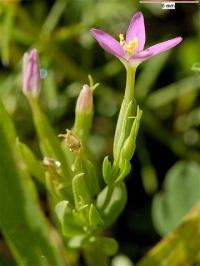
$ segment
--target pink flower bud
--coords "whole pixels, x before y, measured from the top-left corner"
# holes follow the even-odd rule
[[[23,91],[25,95],[29,95],[30,94],[35,97],[36,97],[39,95],[40,89],[40,71],[39,62],[38,53],[36,49],[32,49],[29,53],[25,53],[23,59]]]
[[[80,113],[91,112],[92,112],[93,108],[93,95],[92,91],[88,85],[84,85],[78,97],[76,107],[76,112]]]

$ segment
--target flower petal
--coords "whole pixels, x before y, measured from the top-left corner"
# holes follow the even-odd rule
[[[163,42],[157,44],[152,46],[142,52],[146,52],[150,54],[143,59],[145,60],[151,58],[151,57],[156,55],[160,53],[168,50],[179,44],[182,40],[182,37],[178,37],[171,39],[167,41]]]
[[[127,43],[131,41],[136,37],[138,40],[138,51],[142,51],[144,47],[146,38],[145,29],[144,18],[142,13],[141,12],[137,12],[132,18],[127,31],[126,37],[126,41]]]
[[[101,47],[109,53],[115,56],[116,57],[123,57],[124,53],[123,48],[121,47],[119,42],[110,35],[107,33],[103,31],[96,29],[95,30],[94,28],[90,30],[92,35],[97,41]]]
[[[151,52],[147,49],[146,50],[139,52],[134,55],[130,58],[130,60],[139,59],[140,60],[141,58],[142,61],[147,59],[152,56],[153,56],[153,53]]]

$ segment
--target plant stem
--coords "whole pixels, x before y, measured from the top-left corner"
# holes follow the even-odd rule
[[[129,66],[126,66],[127,75],[126,78],[126,85],[124,99],[123,99],[119,115],[116,128],[114,140],[113,151],[114,160],[117,161],[118,161],[118,157],[119,153],[121,147],[119,147],[119,139],[122,131],[122,127],[124,119],[125,119],[124,115],[126,111],[128,105],[131,101],[135,102],[134,95],[135,76],[136,69]]]

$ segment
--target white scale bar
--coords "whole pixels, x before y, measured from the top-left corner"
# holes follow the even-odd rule
[[[151,4],[159,4],[166,3],[164,1],[160,1],[160,0],[159,1],[155,0],[151,1],[152,0],[141,0],[140,3]],[[190,4],[199,3],[199,1],[173,1],[170,3],[180,4]],[[169,3],[171,2],[167,2]]]

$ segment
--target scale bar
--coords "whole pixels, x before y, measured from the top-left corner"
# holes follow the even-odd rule
[[[150,1],[152,0],[141,0],[140,3],[149,4],[161,4],[167,2],[171,3],[170,2],[177,4],[195,4],[200,2],[198,1],[168,1],[154,0]]]

